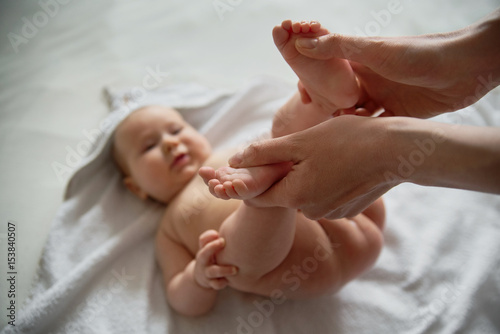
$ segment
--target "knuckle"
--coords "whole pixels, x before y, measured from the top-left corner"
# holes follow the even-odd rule
[[[251,161],[255,159],[260,149],[261,144],[258,142],[254,142],[256,143],[252,143],[244,150],[244,154],[246,158],[246,159]]]

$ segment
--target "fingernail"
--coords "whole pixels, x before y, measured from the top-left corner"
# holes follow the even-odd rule
[[[232,275],[236,275],[238,272],[238,268],[234,267],[232,269]]]
[[[316,38],[300,38],[296,40],[296,46],[307,49],[312,49],[316,47],[318,43],[318,39]]]
[[[240,152],[237,153],[231,157],[230,158],[228,161],[229,165],[234,166],[236,166],[242,163],[242,158],[243,154]]]
[[[220,238],[220,242],[222,243],[222,246],[225,246],[226,243],[224,238]]]

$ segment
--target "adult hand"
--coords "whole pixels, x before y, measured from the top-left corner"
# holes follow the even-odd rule
[[[457,110],[472,104],[500,83],[500,12],[500,8],[480,21],[466,28],[451,33],[404,37],[360,37],[331,34],[312,39],[301,38],[296,41],[296,49],[305,56],[318,59],[343,58],[348,59],[361,84],[363,96],[357,105],[373,112],[382,107],[386,112],[382,115],[395,116],[408,116],[420,118],[427,118],[442,113]]]
[[[387,144],[389,142],[385,135],[384,119],[347,115],[335,118],[300,132],[270,140],[258,142],[250,145],[244,152],[230,159],[229,164],[234,167],[247,167],[289,161],[295,163],[288,175],[263,194],[247,203],[256,206],[281,206],[301,209],[306,216],[312,219],[317,219],[321,217],[334,218],[353,216],[362,211],[398,182],[387,182],[384,176],[386,162],[395,160],[390,157],[391,151]]]
[[[422,185],[449,187],[495,193],[500,193],[500,130],[492,127],[459,126],[405,117],[372,118],[359,116],[346,115],[334,118],[306,130],[281,137],[252,144],[243,151],[230,158],[229,163],[232,167],[248,167],[290,161],[294,163],[291,171],[281,180],[260,196],[249,201],[250,206],[279,206],[301,209],[306,216],[312,219],[323,217],[331,219],[353,216],[361,212],[380,196],[393,187],[403,182],[410,182]]]

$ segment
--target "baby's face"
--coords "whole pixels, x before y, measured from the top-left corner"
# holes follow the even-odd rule
[[[170,108],[158,106],[149,106],[135,111],[120,124],[115,133],[114,142],[115,156],[126,175],[124,182],[129,189],[140,197],[144,198],[148,195],[161,202],[167,203],[190,182],[204,162],[210,155],[211,149],[207,140],[186,122],[178,112]]]

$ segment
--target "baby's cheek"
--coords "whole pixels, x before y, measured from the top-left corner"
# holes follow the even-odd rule
[[[212,149],[207,140],[206,142],[202,143],[201,143],[200,147],[202,147],[201,153],[203,161],[209,158],[212,152]]]
[[[146,191],[148,192],[152,192],[152,191],[156,192],[157,190],[163,188],[159,185],[162,183],[162,173],[157,169],[159,168],[154,168],[150,166],[146,167],[148,168],[142,168],[140,171],[142,184]],[[165,178],[165,175],[163,175],[163,178]]]

